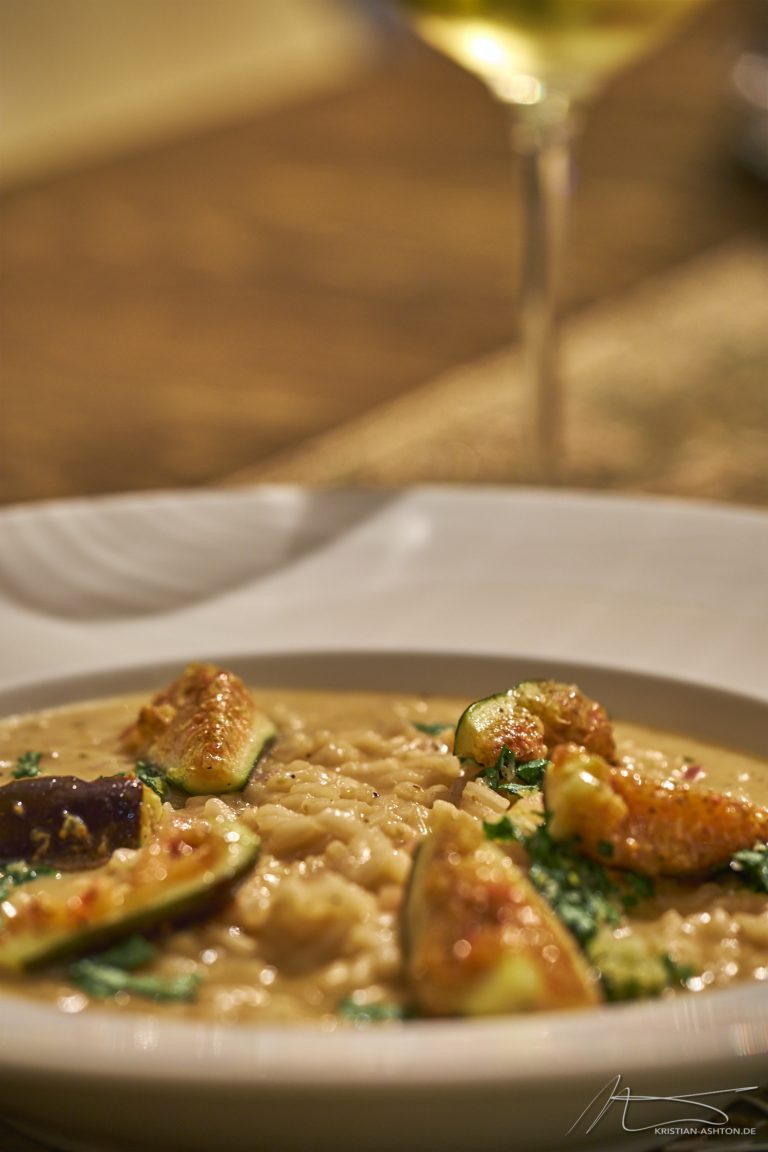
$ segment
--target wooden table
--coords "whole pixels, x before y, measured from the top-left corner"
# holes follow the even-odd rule
[[[291,449],[513,339],[520,240],[515,164],[508,155],[506,117],[475,81],[404,36],[388,33],[376,64],[353,88],[6,192],[2,198],[0,502],[211,483],[245,468],[258,470]],[[740,25],[755,5],[752,0],[717,0],[690,32],[616,82],[592,110],[581,142],[565,309],[572,315],[686,263],[735,236],[757,245],[766,240],[765,187],[735,164],[727,81]]]

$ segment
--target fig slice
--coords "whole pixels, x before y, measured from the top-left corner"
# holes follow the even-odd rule
[[[697,877],[713,876],[727,867],[734,854],[768,841],[768,808],[749,799],[674,778],[641,773],[632,765],[610,765],[604,758],[575,745],[562,745],[556,750],[544,784],[545,804],[550,814],[549,827],[555,841],[576,839],[579,853],[599,862],[609,861],[612,867],[637,872],[644,876]]]
[[[408,981],[416,1010],[429,1015],[483,1015],[570,1008],[595,1004],[599,999],[596,976],[575,941],[514,860],[497,842],[486,840],[480,822],[442,802],[434,807],[432,829],[417,849],[404,907],[403,931]]]
[[[142,708],[136,721],[123,735],[123,745],[127,751],[149,760],[162,770],[170,783],[190,794],[212,794],[239,791],[244,787],[255,763],[276,734],[274,723],[258,708],[243,681],[233,673],[209,664],[194,663],[189,665],[179,678],[156,695],[149,705]]]
[[[257,836],[241,822],[222,817],[208,817],[203,811],[179,813],[166,810],[150,841],[136,850],[117,850],[106,864],[89,871],[42,876],[16,886],[0,904],[0,969],[19,971],[102,947],[116,939],[203,909],[230,887],[256,860],[259,844]]]
[[[105,862],[117,847],[137,847],[146,839],[159,816],[161,806],[159,798],[134,775],[124,775],[87,781],[74,776],[40,776],[15,780],[0,787],[0,862],[23,860],[68,869],[93,867]]]
[[[454,738],[454,752],[460,759],[472,761],[483,768],[493,765],[505,750],[513,754],[517,764],[551,756],[553,749],[560,744],[572,741],[613,761],[616,754],[612,727],[603,706],[587,697],[577,686],[546,680],[521,682],[507,691],[473,702],[458,720]]]

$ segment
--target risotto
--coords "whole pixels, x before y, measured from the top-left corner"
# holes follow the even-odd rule
[[[184,994],[155,995],[157,1012],[227,1021],[352,1021],[576,1006],[641,994],[671,995],[768,977],[768,824],[760,824],[768,799],[768,768],[764,763],[689,740],[615,723],[611,755],[572,738],[545,741],[544,756],[510,755],[509,732],[485,763],[454,754],[455,728],[470,702],[456,699],[258,689],[251,695],[270,724],[268,737],[242,788],[189,794],[172,788],[159,819],[200,819],[210,826],[247,829],[259,854],[220,891],[214,907],[192,905],[181,915],[154,915],[140,933],[149,944],[138,965],[148,983],[94,991],[77,966],[78,934],[43,962],[7,966],[2,986],[58,1002],[63,1011],[90,1010],[95,999],[114,1010],[146,1009],[146,989],[183,988]],[[0,726],[0,787],[58,777],[126,779],[141,764],[158,765],[145,755],[134,726],[148,700],[129,696],[7,718]],[[552,896],[557,872],[541,853],[542,835],[553,812],[567,834],[545,842],[568,853],[590,838],[577,825],[583,809],[594,827],[603,820],[605,807],[588,808],[609,786],[631,814],[639,800],[620,791],[627,779],[693,797],[721,798],[714,822],[724,825],[724,859],[681,867],[679,846],[662,859],[621,858],[628,842],[653,835],[653,815],[643,809],[637,827],[609,821],[575,886],[596,884],[607,909],[581,930],[587,903]],[[79,875],[100,874],[108,865],[99,860],[92,867],[57,870],[5,887],[0,908],[0,942],[34,899]],[[566,961],[576,993],[548,992],[538,969],[561,973]],[[683,844],[702,837],[687,799],[676,816]],[[121,931],[107,931],[88,952],[95,960]],[[135,845],[114,849],[121,861],[147,850]],[[521,976],[519,948],[533,956]],[[578,790],[587,778],[594,783],[585,801]],[[539,991],[520,993],[533,976]],[[0,859],[4,824],[0,805]],[[436,835],[443,842],[421,850]]]

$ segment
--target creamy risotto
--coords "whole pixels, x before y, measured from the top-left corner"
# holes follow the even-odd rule
[[[642,857],[620,858],[626,842],[653,834],[654,812],[643,811],[636,826],[613,822],[618,839],[600,838],[580,885],[608,882],[599,896],[616,906],[584,927],[560,912],[532,838],[550,806],[567,833],[557,841],[568,852],[581,841],[575,797],[588,779],[598,795],[602,764],[610,760],[616,778],[655,782],[677,796],[720,797],[741,820],[768,805],[768,766],[752,759],[685,739],[615,723],[615,752],[604,759],[569,739],[570,755],[593,756],[568,777],[561,752],[511,757],[506,736],[491,765],[454,755],[454,731],[469,701],[408,696],[258,690],[252,698],[273,727],[242,789],[190,795],[172,787],[161,812],[201,815],[209,824],[245,828],[258,839],[258,856],[219,892],[217,904],[137,921],[141,937],[151,944],[136,968],[149,984],[98,990],[99,1002],[120,1010],[146,1006],[146,988],[172,989],[158,1000],[156,1011],[234,1021],[336,1021],[570,1006],[635,995],[688,993],[745,980],[768,980],[768,894],[760,888],[768,824],[749,824],[715,866],[644,865]],[[70,775],[88,781],[134,773],[137,761],[155,766],[131,730],[147,698],[132,696],[8,718],[0,727],[0,787]],[[89,1008],[95,993],[67,952],[79,952],[76,930],[68,947],[2,976],[4,986],[56,1000],[65,1012]],[[0,950],[24,896],[103,871],[103,859],[92,867],[60,870],[5,888],[0,911]],[[662,815],[665,829],[682,822],[681,844],[705,835],[686,803]],[[523,916],[492,903],[537,879]],[[540,985],[538,967],[557,972],[569,964],[568,993]],[[111,929],[86,950],[94,956],[126,932]],[[553,762],[566,775],[546,793]],[[444,842],[430,852],[414,851],[437,834]],[[147,850],[134,845],[114,850],[123,859]],[[476,895],[483,877],[489,878],[495,895]],[[7,821],[0,806],[0,852]],[[527,927],[532,915],[538,926],[532,938]],[[521,971],[518,944],[528,955]],[[414,855],[424,875],[414,878]],[[539,991],[520,991],[533,980]]]

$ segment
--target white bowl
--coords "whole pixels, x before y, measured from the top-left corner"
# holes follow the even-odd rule
[[[708,1120],[738,1092],[768,1081],[768,986],[749,985],[723,991],[583,1011],[472,1021],[416,1021],[327,1033],[315,1027],[222,1026],[96,1011],[73,1016],[17,996],[0,995],[0,1107],[10,1119],[66,1149],[91,1152],[262,1152],[386,1152],[454,1152],[519,1149],[634,1148],[662,1142],[653,1127],[692,1118]],[[648,675],[521,657],[406,653],[316,652],[219,660],[257,685],[368,689],[478,697],[502,689],[520,678],[546,676],[577,683],[621,719],[671,729],[757,755],[768,756],[768,705],[764,701]],[[157,665],[34,685],[0,694],[2,713],[158,686],[179,668]]]

